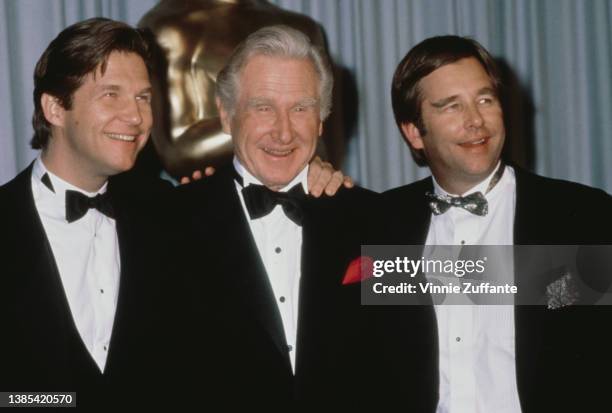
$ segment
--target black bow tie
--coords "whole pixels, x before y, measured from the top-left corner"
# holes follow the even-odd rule
[[[256,185],[252,184],[242,189],[244,200],[251,219],[256,219],[267,215],[274,209],[276,205],[281,205],[286,216],[301,227],[303,220],[303,215],[302,202],[305,198],[305,194],[301,184],[297,184],[291,188],[288,192],[280,192],[274,191],[262,185]]]
[[[440,195],[427,191],[426,196],[429,202],[430,208],[435,215],[439,215],[445,213],[452,206],[462,208],[475,215],[484,216],[488,214],[488,203],[484,195],[480,192],[473,193],[464,197],[458,196],[455,197],[447,195]]]
[[[114,212],[108,191],[103,194],[99,194],[94,197],[89,197],[77,191],[72,190],[68,190],[65,192],[66,200],[66,220],[70,223],[82,218],[90,208],[94,208],[109,217],[114,219]]]

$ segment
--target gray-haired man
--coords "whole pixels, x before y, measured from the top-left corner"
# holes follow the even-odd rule
[[[325,118],[329,112],[332,80],[327,61],[302,33],[283,26],[271,26],[255,32],[239,46],[218,78],[218,104],[224,130],[232,136],[236,155],[232,167],[217,172],[212,178],[179,189],[179,203],[189,239],[197,240],[197,250],[187,254],[206,263],[206,277],[195,273],[192,290],[206,327],[203,340],[193,340],[204,359],[203,371],[214,372],[219,396],[230,404],[278,407],[290,410],[322,403],[336,405],[367,404],[379,406],[396,403],[399,395],[418,411],[428,411],[435,405],[434,386],[425,377],[433,377],[432,309],[361,306],[359,282],[347,283],[347,266],[360,256],[360,245],[374,240],[377,195],[363,189],[340,190],[334,198],[315,199],[306,195],[304,178]]]

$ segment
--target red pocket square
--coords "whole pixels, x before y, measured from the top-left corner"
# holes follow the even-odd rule
[[[346,272],[342,281],[342,285],[351,284],[361,282],[373,276],[373,259],[368,256],[360,256],[351,261],[347,268]]]

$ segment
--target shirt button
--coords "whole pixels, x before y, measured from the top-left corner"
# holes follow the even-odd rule
[[[456,341],[459,342],[461,341],[461,337],[456,337]]]
[[[285,301],[285,297],[283,296],[282,295],[279,299],[281,303],[284,303]]]
[[[104,294],[104,290],[102,289],[100,289],[100,293],[103,294]]]
[[[281,252],[282,251],[280,247],[277,247],[276,246],[275,251],[277,254]]]
[[[464,245],[465,245],[465,240],[461,240],[461,244]]]
[[[293,349],[293,346],[292,345],[288,345],[287,348],[290,353]]]
[[[104,351],[107,351],[107,346],[103,346]]]

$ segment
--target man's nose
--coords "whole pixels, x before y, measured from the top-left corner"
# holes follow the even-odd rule
[[[484,119],[482,115],[478,106],[474,104],[470,105],[467,105],[465,113],[465,128],[478,128],[482,127],[484,123]]]
[[[136,126],[140,125],[143,121],[143,117],[139,103],[136,99],[127,99],[123,106],[121,114],[121,119],[130,124]]]
[[[286,144],[290,142],[293,138],[292,134],[291,121],[290,117],[288,113],[283,111],[278,113],[275,119],[274,128],[274,138],[280,142]]]

